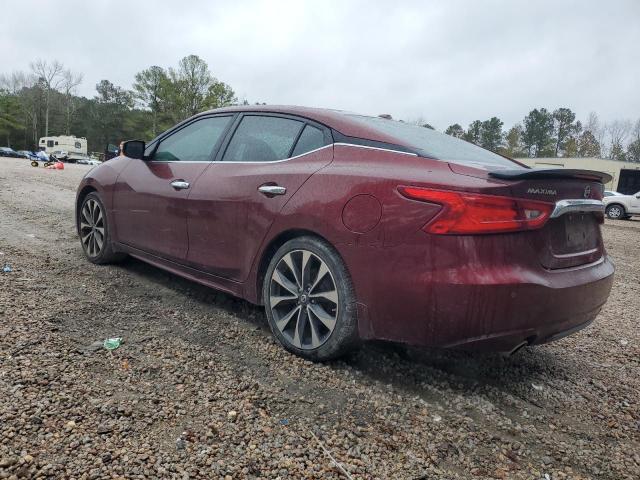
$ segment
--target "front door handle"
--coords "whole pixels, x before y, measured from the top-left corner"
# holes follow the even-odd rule
[[[281,186],[275,185],[261,185],[258,189],[258,191],[268,196],[282,195],[286,194],[286,188]]]
[[[188,189],[190,186],[189,182],[187,182],[183,180],[175,180],[171,182],[171,185],[174,189],[179,190],[184,189]]]

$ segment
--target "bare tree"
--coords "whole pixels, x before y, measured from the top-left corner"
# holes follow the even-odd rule
[[[60,88],[64,80],[63,76],[64,70],[63,64],[56,60],[50,63],[45,60],[39,59],[29,64],[34,74],[38,77],[38,81],[43,84],[45,92],[45,136],[48,136],[49,120],[49,112],[51,96],[51,92]]]
[[[598,115],[594,112],[590,112],[589,116],[584,128],[584,131],[588,131],[592,134],[600,148],[601,152],[600,156],[605,159],[607,150],[605,142],[606,130],[606,124],[601,126]]]
[[[607,125],[607,133],[609,134],[611,147],[609,156],[614,159],[619,160],[624,160],[624,143],[632,128],[632,123],[628,120],[615,120]]]
[[[74,73],[70,70],[65,70],[62,74],[62,83],[61,87],[64,94],[65,110],[65,131],[66,135],[70,135],[71,118],[75,112],[76,106],[75,98],[76,88],[83,81],[83,75],[80,73]]]

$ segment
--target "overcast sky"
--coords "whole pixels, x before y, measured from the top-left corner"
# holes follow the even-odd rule
[[[208,63],[214,76],[231,85],[241,100],[335,108],[370,114],[388,113],[408,121],[421,117],[440,130],[457,121],[465,127],[472,121],[497,115],[510,127],[534,107],[570,107],[583,119],[593,110],[604,120],[640,118],[640,0],[520,1],[307,1],[139,1],[78,0],[72,1],[3,0],[0,21],[0,73],[27,69],[35,58],[56,59],[85,76],[78,93],[92,98],[96,83],[103,78],[130,89],[135,73],[151,65],[175,66],[181,57],[195,53]]]

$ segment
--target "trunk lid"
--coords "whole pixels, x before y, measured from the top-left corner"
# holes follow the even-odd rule
[[[452,171],[460,174],[500,182],[499,194],[563,205],[572,202],[561,202],[565,200],[579,200],[572,208],[558,209],[541,229],[528,232],[541,265],[548,269],[572,268],[598,261],[605,254],[600,227],[603,220],[603,212],[597,201],[602,201],[604,184],[612,178],[606,173],[584,170],[554,169],[539,169],[493,170],[450,164]]]

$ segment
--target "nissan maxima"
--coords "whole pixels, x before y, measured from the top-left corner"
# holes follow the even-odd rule
[[[82,247],[90,263],[105,264],[118,261],[129,255],[178,275],[264,306],[273,335],[289,351],[312,360],[334,359],[367,340],[378,339],[423,346],[468,348],[512,352],[523,346],[549,342],[575,332],[592,322],[606,301],[612,286],[614,267],[606,253],[601,235],[603,184],[611,180],[607,174],[586,170],[536,169],[433,130],[393,120],[338,111],[295,107],[249,106],[212,110],[187,119],[148,143],[136,140],[125,142],[120,156],[89,171],[77,190],[76,223]]]

